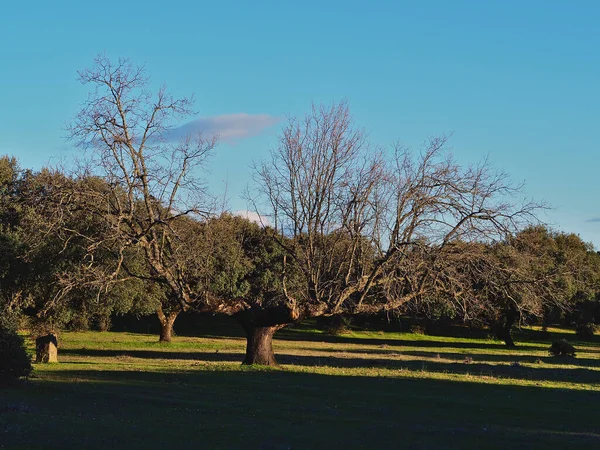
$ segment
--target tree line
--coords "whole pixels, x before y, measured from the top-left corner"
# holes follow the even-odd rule
[[[314,107],[302,118],[290,118],[269,156],[252,167],[253,183],[244,195],[262,223],[222,212],[199,176],[218,140],[199,134],[175,140],[171,129],[193,113],[191,100],[172,97],[164,87],[152,95],[144,70],[127,60],[112,61],[101,55],[79,77],[92,90],[68,132],[84,156],[70,169],[22,170],[14,157],[0,158],[0,296],[4,320],[27,321],[30,327],[107,326],[111,314],[156,314],[161,324],[160,340],[169,342],[176,317],[185,310],[230,315],[242,325],[247,337],[246,364],[276,364],[271,342],[278,329],[309,318],[387,314],[408,315],[490,328],[509,345],[514,345],[510,331],[519,324],[569,322],[583,335],[593,335],[600,305],[600,256],[576,235],[555,232],[538,223],[536,215],[545,205],[522,199],[522,189],[487,161],[466,167],[450,156],[445,137],[430,139],[421,150],[375,148],[355,124],[346,102]]]

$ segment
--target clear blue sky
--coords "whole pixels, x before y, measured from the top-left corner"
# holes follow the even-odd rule
[[[0,16],[0,153],[18,156],[23,166],[38,169],[45,163],[70,158],[78,152],[64,138],[64,126],[76,113],[87,92],[76,80],[76,71],[89,66],[96,53],[105,52],[111,56],[126,56],[145,64],[155,86],[166,83],[175,94],[195,94],[197,108],[205,123],[222,123],[213,117],[226,115],[219,131],[227,135],[227,126],[237,126],[249,136],[224,140],[215,154],[208,179],[217,193],[227,179],[232,211],[247,207],[237,196],[247,182],[250,162],[265,155],[270,145],[275,145],[279,125],[270,119],[306,113],[312,103],[348,99],[358,123],[367,130],[372,141],[383,146],[399,141],[416,147],[429,136],[452,132],[451,146],[457,159],[468,164],[489,155],[495,166],[508,172],[515,181],[526,181],[525,194],[548,202],[555,208],[542,218],[560,230],[577,233],[600,249],[600,85],[600,1],[590,0],[548,0],[328,1],[252,1],[187,2],[117,1],[54,1],[4,2]]]

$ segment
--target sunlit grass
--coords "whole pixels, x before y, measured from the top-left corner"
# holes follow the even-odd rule
[[[304,373],[311,372],[330,375],[405,378],[436,379],[493,384],[553,387],[567,389],[600,390],[600,345],[578,343],[578,357],[574,359],[559,359],[548,356],[548,342],[523,342],[515,349],[506,348],[501,342],[489,339],[471,339],[403,333],[361,332],[353,331],[338,337],[313,332],[310,340],[292,340],[282,332],[283,339],[276,339],[274,347],[281,365],[279,370]],[[61,365],[38,365],[35,376],[56,378],[56,374],[67,373],[71,370],[151,371],[204,370],[248,370],[240,365],[245,347],[244,339],[237,337],[177,337],[172,344],[159,343],[154,335],[104,332],[62,333],[60,347]],[[294,331],[288,334],[295,338],[300,335]],[[579,373],[584,368],[585,378]]]

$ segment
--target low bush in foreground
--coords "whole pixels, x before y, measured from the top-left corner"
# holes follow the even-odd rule
[[[32,367],[30,358],[25,349],[23,338],[14,331],[6,327],[0,326],[0,383],[5,383],[13,381],[23,377],[28,377],[32,371]]]

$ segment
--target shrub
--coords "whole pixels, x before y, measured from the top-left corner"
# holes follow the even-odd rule
[[[16,380],[19,378],[29,376],[32,370],[31,360],[25,349],[23,338],[16,333],[15,331],[0,325],[0,383],[4,383]]]
[[[563,339],[558,341],[553,341],[549,351],[552,356],[559,357],[567,357],[565,356],[574,357],[575,355],[575,348],[569,343]]]

